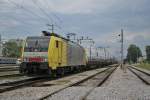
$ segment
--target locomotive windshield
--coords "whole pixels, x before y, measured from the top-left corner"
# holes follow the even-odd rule
[[[50,37],[28,37],[26,40],[26,42],[24,50],[26,52],[47,52],[48,51],[48,47],[50,39]]]

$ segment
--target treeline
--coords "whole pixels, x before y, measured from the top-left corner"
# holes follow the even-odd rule
[[[150,64],[150,46],[146,46],[145,49],[146,53],[146,57],[143,56],[140,48],[134,44],[132,44],[128,47],[127,52],[127,56],[125,60],[125,62],[134,63],[138,62],[139,60],[145,62],[149,62]],[[145,58],[147,59],[144,59]]]
[[[146,46],[146,57],[148,62],[150,63],[150,45],[148,46]]]
[[[8,43],[7,41],[4,45],[3,43],[2,55],[5,57],[15,57],[16,58],[21,57],[21,53],[22,45],[19,45],[15,42],[8,41]]]

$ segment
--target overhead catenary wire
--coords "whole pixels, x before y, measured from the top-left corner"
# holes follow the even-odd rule
[[[45,25],[51,23],[51,21],[53,21],[53,19],[46,12],[44,9],[40,7],[39,5],[36,4],[36,5],[42,12],[46,16],[46,18],[44,16],[41,16],[41,15],[36,13],[33,11],[23,6],[24,0],[22,0],[21,4],[19,4],[15,2],[13,0],[7,0],[9,4],[9,3],[16,6],[17,7],[21,9],[22,9],[28,13],[30,13],[33,17],[36,17],[42,19],[42,20],[38,20],[38,21],[41,21],[46,24]],[[53,25],[54,25],[61,30],[65,31],[56,22],[55,23],[54,22],[52,22]],[[60,23],[62,23],[61,19],[56,14],[53,13],[52,15],[55,16],[56,19],[59,20]],[[33,1],[33,3],[36,3],[36,2],[34,2],[34,0],[32,0]],[[48,7],[50,7],[49,5]],[[43,22],[42,20],[44,20]],[[47,22],[49,22],[47,23]],[[54,24],[53,23],[54,23]]]
[[[30,34],[32,33],[28,30],[31,30],[31,27],[28,26],[34,25],[26,22],[28,21],[20,20],[12,15],[11,17],[8,17],[16,21],[22,23],[20,24],[24,24],[30,28],[27,29],[23,28],[24,33],[26,33]],[[33,14],[32,15],[36,13],[32,13],[33,12],[25,8],[17,3],[13,2],[12,0],[8,0],[8,2],[16,6],[17,7],[21,8],[31,13]],[[21,4],[23,4],[23,0],[22,0]],[[15,31],[18,33],[20,32]],[[37,22],[38,22],[38,21],[37,20]]]
[[[51,13],[54,17],[55,18],[61,23],[63,23],[63,21],[59,18],[61,17],[58,17],[55,13],[51,12]],[[49,9],[52,9],[50,5],[49,6],[49,2],[46,0],[45,1],[45,3]]]
[[[63,30],[61,26],[60,26],[63,22],[55,13],[51,12],[50,12],[53,17],[50,18],[53,18],[54,16],[55,20],[56,18],[59,23],[58,25],[57,22],[53,23],[53,25],[61,30]],[[52,9],[49,4],[50,3],[46,1],[48,0],[42,1],[46,4],[44,5],[48,5],[46,6],[50,9]],[[43,10],[44,10],[44,9],[43,8]],[[46,11],[45,10],[45,12],[46,12]]]
[[[47,23],[48,20],[39,15],[40,14],[35,13],[32,11],[22,6],[21,5],[21,9],[22,9],[29,13],[35,17],[38,17],[45,20]],[[9,3],[15,5],[15,6],[20,8],[20,5],[15,2],[14,2],[11,0],[7,0]]]
[[[52,23],[52,25],[56,26],[57,28],[61,29],[61,28],[53,19],[43,8],[38,5],[37,1],[32,0],[32,1],[40,10]],[[46,25],[47,25],[47,24],[46,23]]]
[[[20,7],[23,7],[24,0],[22,0]]]
[[[54,24],[53,19],[48,15],[44,9],[37,4],[37,1],[32,0],[32,1],[39,9],[48,19],[50,23],[51,22],[53,24]]]
[[[51,14],[56,20],[57,18],[57,20],[60,24],[59,25],[55,25],[55,26],[65,33],[69,33],[69,31],[68,30],[64,30],[64,29],[65,28],[61,27],[63,22],[62,19],[53,12],[51,12]],[[50,3],[49,5],[49,1],[47,0],[45,0],[45,3],[49,9],[52,9]],[[60,27],[60,25],[61,25],[61,26]]]
[[[55,20],[56,18],[58,22],[59,21],[59,26],[56,22],[55,25],[56,27],[62,30],[62,26],[61,28],[60,23],[61,25],[63,21],[54,13],[52,12],[50,12],[53,17],[54,15]],[[49,4],[50,3],[46,1],[48,0],[46,0],[42,2],[45,2],[45,6],[46,4],[48,8],[51,9],[52,9]]]
[[[20,4],[17,3],[12,1],[13,0],[8,0],[9,3],[15,5],[17,7],[22,9],[31,14],[35,17],[35,16],[40,18],[43,19],[43,17],[38,14],[37,14],[30,10],[25,8],[25,7],[20,5]],[[29,27],[29,24],[22,20],[20,21],[14,17],[15,20],[25,24],[28,24]],[[41,22],[46,24],[43,25],[48,24],[46,23],[48,21],[48,20],[44,18],[44,19],[46,22],[44,22],[42,20],[38,20],[37,22],[41,21]],[[26,33],[31,33],[29,31]],[[41,24],[42,23],[39,24],[40,26]],[[23,1],[22,2],[23,4]],[[27,30],[26,29],[26,31],[27,31]]]

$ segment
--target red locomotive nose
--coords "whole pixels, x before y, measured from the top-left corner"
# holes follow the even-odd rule
[[[42,58],[29,58],[29,62],[43,62],[44,59]]]

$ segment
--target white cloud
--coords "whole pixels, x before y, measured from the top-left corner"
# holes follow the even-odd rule
[[[14,20],[6,19],[8,20],[4,19],[6,20],[3,19],[1,20],[0,21],[0,27],[3,27],[12,28],[18,25],[20,25],[20,23],[18,21]]]
[[[6,2],[5,3],[12,4],[16,3],[18,8],[24,7],[28,8],[32,10],[38,10],[35,8],[37,8],[35,4],[37,4],[39,6],[43,8],[49,12],[49,11],[54,12],[65,14],[83,14],[94,13],[98,11],[101,11],[109,9],[111,7],[119,1],[117,0],[73,0],[75,1],[71,0],[60,0],[62,1],[58,0],[9,0]]]
[[[95,3],[97,0],[73,0],[75,1],[71,0],[60,0],[62,1],[57,0],[55,1],[50,1],[49,4],[51,7],[51,11],[65,14],[75,14],[80,13],[78,14],[84,13],[84,14],[93,12],[96,7],[97,7]]]
[[[125,28],[125,34],[124,32],[126,45],[127,46],[131,43],[135,43],[139,44],[150,43],[150,42],[145,42],[150,40],[149,19],[150,18],[148,13],[147,12],[149,4],[150,3],[146,3],[150,0],[94,0],[34,0],[34,4],[31,0],[0,0],[0,25],[1,29],[2,27],[7,31],[13,31],[10,29],[18,30],[23,33],[25,31],[16,27],[21,25],[19,24],[24,24],[24,26],[22,26],[25,30],[29,30],[28,28],[26,29],[23,27],[30,27],[32,33],[35,33],[39,31],[44,27],[46,29],[44,25],[47,23],[47,18],[40,9],[41,8],[52,17],[55,22],[57,20],[52,16],[52,12],[58,14],[60,14],[61,19],[62,18],[65,25],[65,29],[70,32],[84,33],[94,33],[94,35],[89,34],[85,34],[93,38],[99,46],[111,46],[112,48],[112,52],[116,52],[120,47],[119,42],[118,44],[119,39],[118,35],[120,32],[120,25],[124,25],[128,27]],[[18,5],[17,6],[10,2],[11,1]],[[27,11],[22,8],[25,8],[30,11]],[[142,41],[137,41],[140,39]],[[15,20],[13,18],[14,16]]]
[[[139,32],[135,32],[137,33],[131,32],[123,33],[125,34],[125,38],[127,41],[131,41],[131,42],[135,41],[136,36],[137,37],[141,37],[145,39],[145,40],[149,39],[150,41],[150,31],[146,30],[147,31]]]

